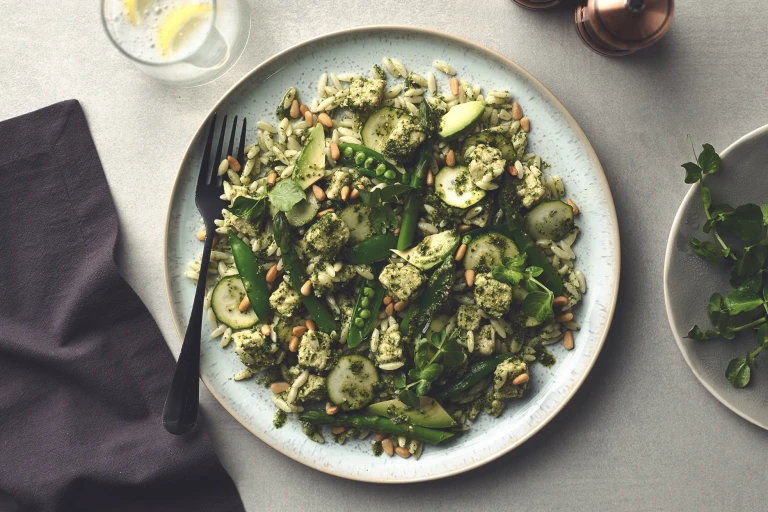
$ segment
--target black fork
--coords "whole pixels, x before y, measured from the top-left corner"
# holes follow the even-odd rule
[[[233,153],[238,120],[236,115],[233,120],[227,153],[222,154],[227,126],[227,115],[222,122],[215,156],[212,160],[211,153],[216,125],[217,114],[215,112],[211,121],[196,188],[195,197],[196,204],[205,224],[206,235],[194,301],[182,347],[163,410],[163,427],[172,434],[181,435],[191,432],[197,422],[199,393],[199,373],[201,334],[204,298],[206,290],[206,279],[216,227],[213,220],[221,217],[221,212],[227,203],[222,198],[224,176],[216,175],[220,162],[230,154],[242,162],[246,135],[246,118],[243,119],[237,154]]]

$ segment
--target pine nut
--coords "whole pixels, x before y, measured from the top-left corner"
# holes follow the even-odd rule
[[[269,324],[263,324],[261,328],[261,332],[263,336],[268,337],[271,335],[272,330]]]
[[[334,405],[331,406],[326,408],[326,414],[330,415],[334,415],[338,413],[340,411],[339,410],[338,406]]]
[[[308,330],[306,326],[297,326],[292,329],[292,334],[299,337],[303,336],[307,331]]]
[[[318,122],[327,128],[332,128],[333,126],[333,122],[329,115],[327,113],[323,112],[318,114]]]
[[[243,312],[247,311],[250,307],[250,301],[247,295],[242,300],[238,307],[239,311]]]
[[[468,287],[472,287],[474,285],[475,275],[475,271],[471,269],[467,269],[469,270],[466,270],[464,275],[466,283],[467,283]]]
[[[407,448],[399,446],[395,448],[395,453],[396,453],[401,457],[405,459],[408,459],[411,455],[410,451]]]
[[[307,127],[311,127],[310,128],[314,126],[314,120],[312,112],[308,110],[304,112],[304,116],[305,122],[307,125]]]
[[[454,77],[452,77],[449,81],[450,88],[452,93],[454,96],[458,96],[459,92],[459,82],[458,78]]]
[[[338,435],[343,433],[346,431],[346,427],[340,426],[333,426],[331,429],[331,433],[335,435]]]
[[[569,330],[565,332],[563,340],[563,347],[567,350],[572,350],[574,347],[574,337],[572,331]]]
[[[409,305],[408,301],[399,301],[394,304],[394,310],[398,312],[400,312],[406,309]]]
[[[318,201],[323,201],[327,198],[326,194],[322,188],[316,184],[312,184],[312,191],[314,195]]]
[[[219,240],[218,234],[214,234],[212,244],[212,248],[216,246]]]
[[[305,323],[306,327],[309,331],[316,331],[317,329],[315,322],[311,319],[306,319]]]
[[[308,110],[309,112],[309,108],[307,105],[303,104],[301,104],[299,108],[300,112],[300,114],[303,116]]]
[[[559,297],[555,297],[553,301],[553,305],[558,306],[563,306],[567,305],[568,301],[568,299],[564,296],[557,296]]]
[[[467,249],[467,245],[463,243],[462,243],[456,252],[455,261],[461,261],[465,255]]]
[[[205,228],[203,228],[198,232],[196,234],[196,238],[201,241],[204,241],[206,237],[206,232]]]
[[[392,303],[393,302],[393,298],[390,296],[385,296],[383,300],[384,305],[386,306]]]
[[[576,204],[570,199],[569,198],[565,200],[567,204],[570,205],[573,210],[574,215],[579,215],[580,211]]]
[[[456,164],[456,158],[455,153],[453,149],[449,150],[446,156],[445,163],[450,167],[454,167]]]
[[[293,336],[290,341],[288,347],[289,351],[295,353],[298,351],[299,344],[300,340],[297,336]]]
[[[273,171],[268,174],[267,179],[267,186],[270,187],[274,185],[276,181],[277,177],[277,173]]]
[[[390,303],[390,304],[386,306],[385,311],[386,315],[391,317],[394,313],[394,305]]]
[[[508,165],[508,171],[511,176],[515,177],[518,175],[518,171],[516,167],[514,165],[510,165],[509,167]]]
[[[341,190],[341,197],[342,201],[346,201],[349,197],[350,191],[350,187],[348,186],[344,186]]]
[[[380,442],[384,440],[386,437],[386,435],[381,433],[375,433],[374,437],[374,441],[376,442]]]
[[[335,142],[331,142],[330,146],[330,150],[331,158],[335,161],[339,159],[340,155],[340,150],[338,144]]]
[[[384,452],[390,457],[394,455],[394,446],[392,440],[388,438],[381,440],[381,445]]]
[[[282,393],[290,388],[290,384],[286,382],[276,382],[271,384],[270,388],[273,393],[276,394]]]
[[[272,283],[276,280],[278,269],[277,264],[273,264],[267,272],[265,276],[265,279],[267,283]]]
[[[524,131],[524,132],[528,133],[530,130],[530,121],[527,117],[523,117],[520,121],[521,126]]]
[[[528,373],[523,373],[515,378],[512,382],[513,385],[518,385],[523,384],[529,381],[530,377]]]
[[[234,172],[238,172],[241,170],[241,166],[237,159],[232,156],[227,156],[227,160],[229,165],[229,168],[233,170]]]
[[[290,110],[289,114],[291,118],[296,119],[298,119],[302,114],[300,110],[299,104],[297,99],[294,99],[291,104]]]
[[[467,232],[471,229],[471,225],[461,224],[458,229],[459,233],[463,233]]]
[[[332,209],[334,208],[329,208],[318,212],[317,217],[319,218],[326,214],[327,213],[335,211]]]
[[[309,279],[302,285],[301,290],[301,294],[304,296],[309,296],[311,292],[312,287],[312,283]]]
[[[566,322],[568,322],[572,320],[574,316],[571,312],[568,312],[555,317],[555,321],[559,323]]]
[[[519,121],[523,118],[523,112],[521,107],[518,102],[513,102],[512,107],[511,113],[514,120]]]
[[[360,194],[358,188],[357,190],[356,188],[352,190],[350,195],[350,199],[355,199],[359,198]]]
[[[431,169],[427,172],[426,180],[426,184],[430,187],[434,185],[434,175]]]

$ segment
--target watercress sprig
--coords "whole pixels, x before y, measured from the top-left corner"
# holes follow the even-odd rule
[[[553,316],[553,309],[554,293],[537,279],[544,272],[541,267],[533,266],[525,267],[527,255],[522,253],[514,257],[506,257],[502,259],[503,266],[492,267],[492,275],[494,279],[512,285],[522,285],[528,292],[522,303],[522,308],[525,314],[541,322]]]
[[[427,394],[433,384],[445,370],[457,367],[464,362],[464,354],[454,335],[446,337],[445,332],[434,332],[430,338],[419,340],[414,349],[414,367],[408,373],[408,380],[412,381],[406,385],[406,378],[400,378],[395,381],[396,387],[401,388],[397,398],[409,407],[415,407],[419,405],[420,401],[419,397]]]

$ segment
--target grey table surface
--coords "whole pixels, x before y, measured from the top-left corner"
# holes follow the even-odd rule
[[[247,510],[434,510],[497,509],[614,511],[619,510],[765,510],[767,432],[737,417],[708,394],[689,370],[675,344],[665,314],[662,287],[664,249],[672,220],[686,189],[679,164],[691,158],[687,135],[721,149],[742,135],[768,122],[767,8],[761,0],[707,0],[679,2],[671,31],[655,46],[625,59],[603,59],[581,44],[574,30],[571,8],[536,13],[520,9],[509,0],[421,2],[346,0],[253,1],[251,40],[238,64],[217,82],[194,89],[169,88],[145,77],[112,47],[100,27],[98,2],[0,1],[0,120],[75,97],[83,103],[120,217],[119,266],[157,320],[174,354],[180,348],[163,285],[163,241],[165,216],[178,165],[190,138],[210,107],[240,76],[273,54],[303,40],[334,30],[379,23],[425,26],[466,37],[512,58],[544,83],[579,121],[601,159],[613,192],[620,223],[623,259],[619,303],[605,348],[583,387],[557,418],[523,446],[480,469],[439,482],[395,487],[346,481],[309,469],[269,448],[238,424],[205,390],[202,394],[203,412],[221,459],[237,484]]]

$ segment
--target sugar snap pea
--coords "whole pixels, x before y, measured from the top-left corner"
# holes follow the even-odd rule
[[[385,289],[376,279],[363,281],[353,311],[347,341],[348,346],[353,348],[361,344],[367,335],[372,331],[385,295]]]
[[[346,255],[349,262],[356,265],[373,263],[385,260],[391,255],[391,250],[397,246],[398,238],[390,232],[385,234],[375,235],[370,237],[350,247],[347,251]]]
[[[232,230],[228,230],[228,235],[235,264],[241,279],[251,306],[261,322],[267,322],[269,315],[270,308],[269,303],[269,292],[264,272],[256,257],[249,246],[240,239]]]
[[[409,423],[396,424],[389,419],[377,416],[370,416],[348,413],[340,413],[333,415],[329,415],[324,411],[315,410],[303,413],[298,420],[317,425],[325,425],[351,427],[356,427],[382,433],[403,436],[430,444],[437,444],[453,436],[452,433],[430,428],[413,425]]]

